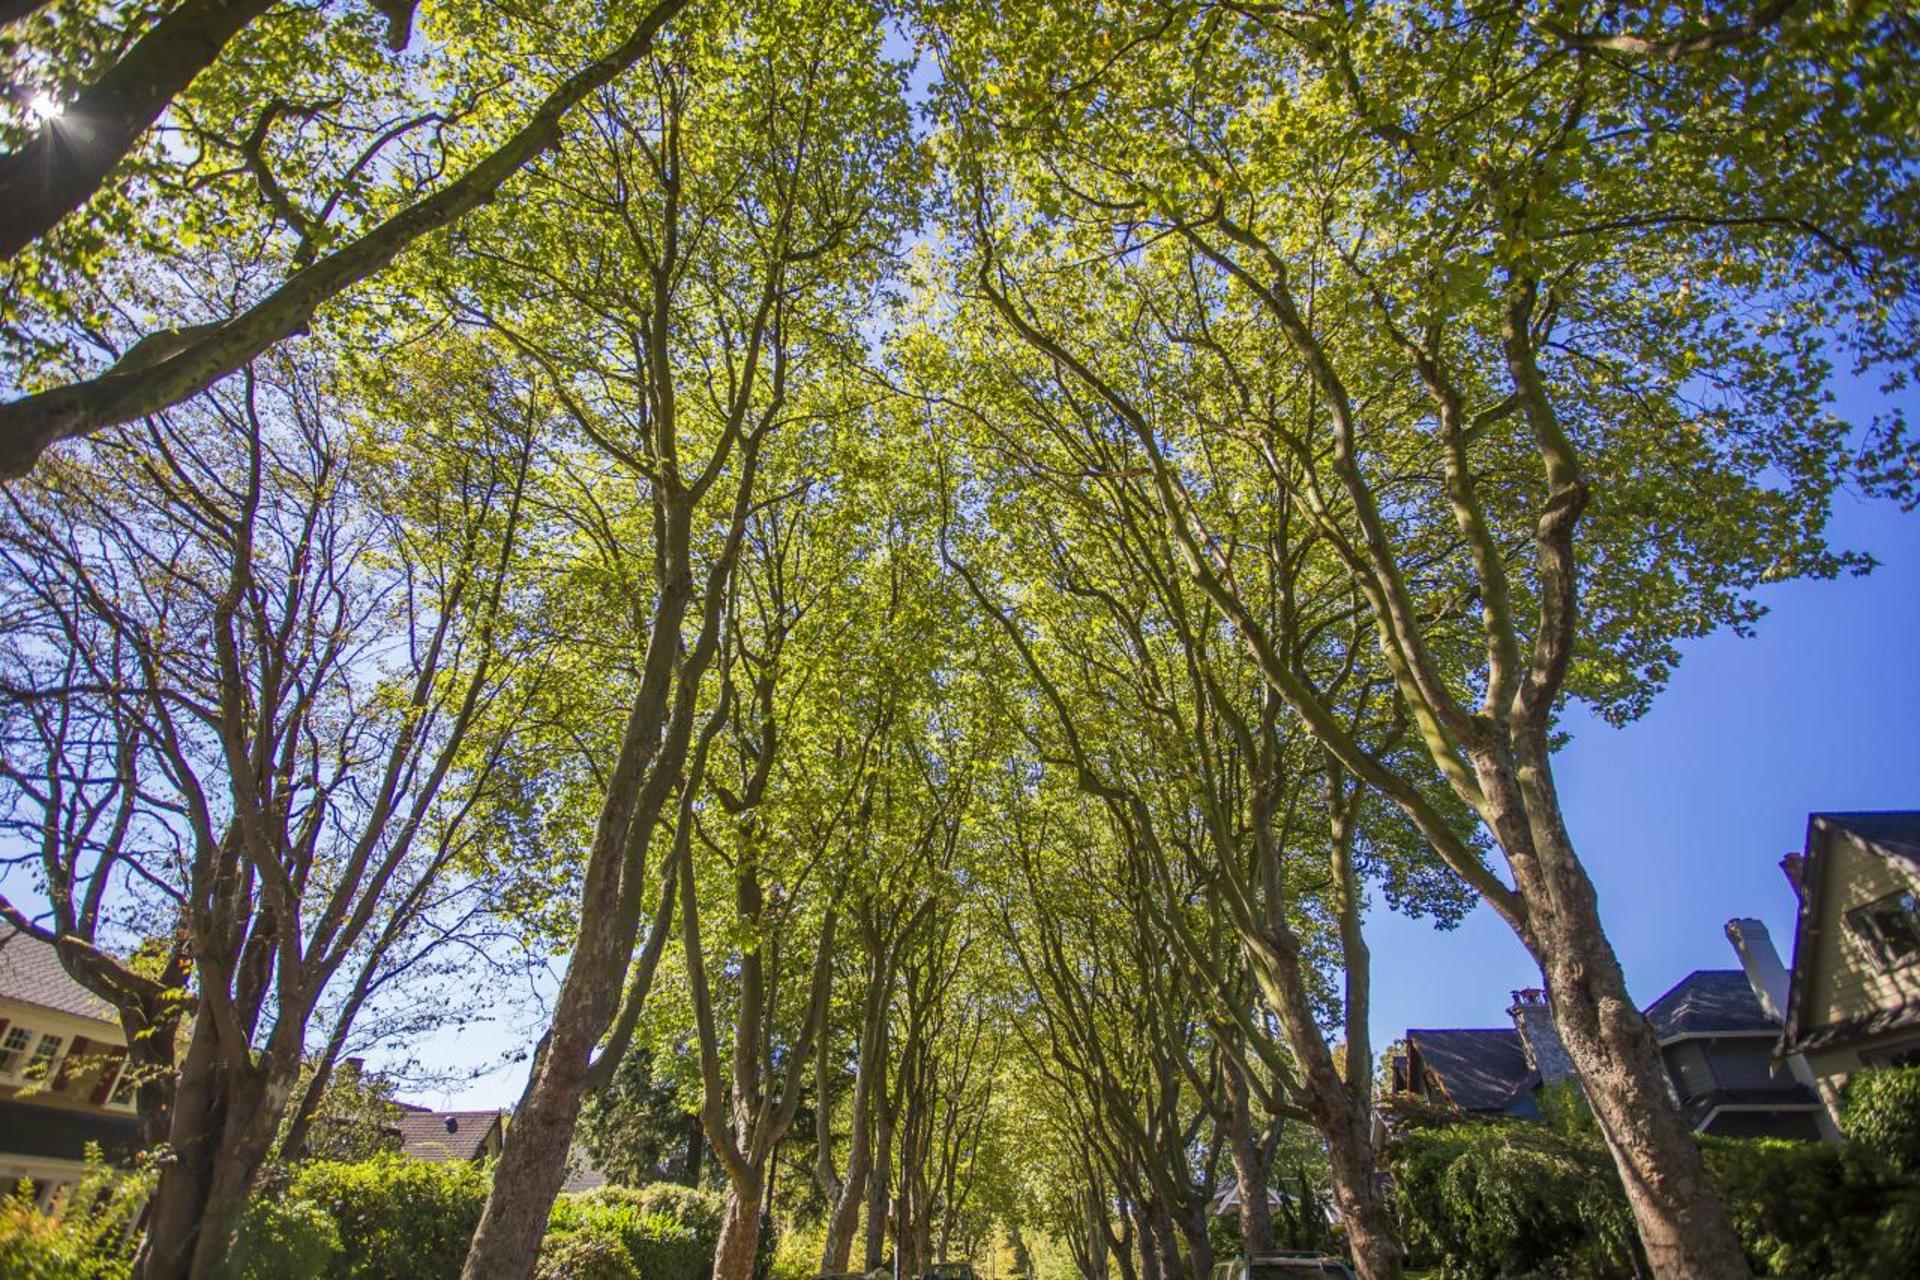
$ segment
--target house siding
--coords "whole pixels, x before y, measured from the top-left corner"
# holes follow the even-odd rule
[[[1850,832],[1828,826],[1825,836],[1820,932],[1806,990],[1814,996],[1803,1022],[1810,1029],[1873,1014],[1920,998],[1920,964],[1910,964],[1890,972],[1883,971],[1867,947],[1847,926],[1845,916],[1851,909],[1900,890],[1920,892],[1920,879],[1903,863],[1863,847]]]
[[[1716,1080],[1704,1048],[1699,1042],[1689,1041],[1669,1046],[1665,1052],[1669,1072],[1682,1099],[1693,1098],[1712,1091],[1716,1086]]]

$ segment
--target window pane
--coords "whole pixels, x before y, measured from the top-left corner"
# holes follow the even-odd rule
[[[32,1040],[32,1033],[25,1028],[15,1027],[7,1031],[4,1041],[0,1043],[0,1074],[12,1075],[19,1069],[25,1052]]]
[[[36,1080],[44,1078],[48,1073],[58,1054],[63,1041],[62,1037],[47,1034],[41,1038],[25,1073],[28,1078]]]

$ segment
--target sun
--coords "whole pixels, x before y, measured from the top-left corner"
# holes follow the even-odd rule
[[[51,94],[43,90],[32,95],[27,104],[27,110],[36,121],[45,122],[56,119],[63,113],[63,105]]]

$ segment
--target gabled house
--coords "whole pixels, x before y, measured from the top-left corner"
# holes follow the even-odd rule
[[[37,1201],[45,1208],[87,1174],[86,1151],[91,1143],[113,1160],[131,1155],[138,1138],[131,1080],[124,1078],[125,1038],[114,1008],[69,977],[51,944],[0,923],[0,1194],[10,1193],[22,1179],[31,1183]]]
[[[1779,1053],[1804,1055],[1816,1075],[1835,1080],[1866,1066],[1920,1065],[1920,812],[1817,813],[1810,815],[1803,852],[1782,862],[1800,897],[1793,962]]]
[[[1740,970],[1699,970],[1689,975],[1644,1010],[1660,1046],[1674,1095],[1696,1131],[1725,1136],[1761,1136],[1815,1139],[1825,1136],[1824,1110],[1817,1094],[1771,1056],[1781,1022],[1769,1014]],[[1404,1050],[1391,1060],[1390,1094],[1382,1106],[1390,1115],[1397,1099],[1417,1099],[1468,1115],[1537,1119],[1539,1089],[1576,1074],[1552,1022],[1545,993],[1532,989],[1513,992],[1512,1028],[1408,1030]]]

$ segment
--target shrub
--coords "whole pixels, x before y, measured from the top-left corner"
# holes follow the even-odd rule
[[[619,1236],[597,1229],[550,1230],[543,1240],[533,1280],[642,1280],[642,1275]]]
[[[717,1243],[724,1214],[725,1198],[722,1193],[665,1182],[659,1182],[640,1187],[606,1186],[581,1195],[587,1198],[598,1198],[632,1204],[644,1213],[661,1214],[692,1232],[693,1237],[704,1245],[710,1253]]]
[[[1632,1274],[1632,1224],[1610,1160],[1597,1142],[1518,1122],[1459,1125],[1410,1133],[1399,1143],[1393,1160],[1399,1215],[1410,1252],[1453,1273],[1484,1275],[1604,1276]]]
[[[1880,1154],[1854,1143],[1842,1147],[1774,1140],[1709,1139],[1703,1142],[1708,1168],[1720,1187],[1749,1262],[1758,1274],[1774,1276],[1842,1276],[1891,1280],[1911,1274],[1912,1259],[1920,1256],[1920,1191]]]
[[[617,1240],[631,1267],[646,1280],[705,1280],[711,1271],[712,1249],[697,1239],[693,1231],[662,1212],[643,1210],[635,1201],[637,1197],[625,1189],[604,1189],[561,1197],[556,1201],[549,1226],[550,1235],[589,1235]]]
[[[16,1280],[123,1280],[130,1274],[132,1253],[137,1237],[128,1229],[151,1190],[151,1176],[103,1168],[72,1188],[57,1216],[40,1212],[26,1183],[0,1201],[0,1275]],[[98,1162],[99,1150],[89,1146],[88,1158]]]
[[[1625,1198],[1604,1147],[1597,1138],[1518,1123],[1487,1123],[1404,1134],[1391,1154],[1400,1220],[1411,1253],[1453,1275],[1624,1276],[1634,1274],[1637,1244]],[[1858,1146],[1839,1147],[1774,1140],[1705,1139],[1702,1144],[1708,1168],[1723,1192],[1738,1237],[1756,1275],[1785,1277],[1846,1276],[1860,1280],[1890,1280],[1910,1274],[1912,1257],[1920,1256],[1920,1189],[1877,1153]]]
[[[289,1195],[265,1195],[251,1202],[224,1273],[233,1280],[279,1280],[323,1276],[342,1247],[340,1231],[331,1213],[313,1201]]]
[[[1850,1140],[1883,1156],[1909,1177],[1920,1177],[1920,1067],[1868,1069],[1851,1075],[1844,1100],[1844,1127]]]
[[[298,1167],[287,1194],[322,1207],[337,1226],[341,1249],[319,1274],[327,1280],[383,1280],[398,1276],[413,1280],[457,1280],[488,1191],[490,1170],[468,1162],[433,1163],[384,1154],[361,1163],[311,1162]]]

